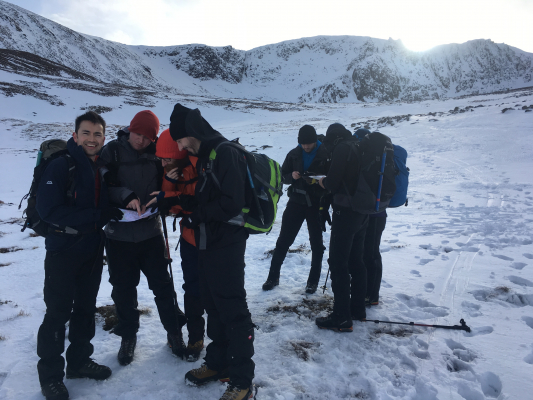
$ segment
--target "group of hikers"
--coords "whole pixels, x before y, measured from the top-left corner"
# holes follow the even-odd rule
[[[128,365],[134,360],[139,324],[137,289],[142,271],[152,292],[172,353],[188,361],[197,361],[204,347],[204,332],[210,339],[202,365],[187,372],[184,379],[191,385],[201,385],[218,380],[229,383],[222,399],[242,400],[254,397],[254,324],[247,304],[245,286],[245,252],[249,231],[241,224],[228,223],[254,201],[248,183],[249,173],[247,161],[237,146],[222,145],[229,141],[204,119],[199,110],[176,104],[170,118],[170,126],[159,135],[159,117],[147,110],[137,113],[126,128],[120,129],[116,138],[105,145],[106,122],[92,110],[75,118],[75,130],[64,154],[49,163],[38,183],[35,208],[43,224],[47,223],[44,294],[46,312],[37,337],[38,372],[42,393],[49,400],[69,399],[68,391],[63,382],[66,357],[66,377],[104,380],[110,377],[111,369],[92,360],[96,302],[102,274],[105,248],[113,299],[118,320],[114,333],[122,338],[118,358],[120,365]],[[386,211],[369,214],[361,213],[352,201],[361,171],[360,161],[350,144],[359,142],[369,131],[361,128],[353,134],[339,122],[329,126],[325,135],[318,135],[314,127],[305,124],[298,131],[298,145],[288,153],[281,169],[281,182],[290,186],[287,192],[289,197],[264,290],[271,290],[279,285],[281,266],[302,225],[306,220],[312,253],[311,266],[305,292],[311,295],[317,291],[325,248],[322,237],[327,222],[332,226],[328,260],[334,297],[333,313],[316,319],[317,327],[341,332],[352,332],[352,321],[366,319],[365,307],[378,304],[382,269],[379,246],[386,219]],[[165,218],[169,214],[181,218],[179,246],[184,285],[184,313],[179,307],[169,266],[170,258]],[[67,321],[70,344],[63,359]],[[123,221],[125,211],[137,215],[134,221]],[[187,345],[182,334],[183,325],[188,331]],[[205,329],[204,310],[207,314],[207,333]]]

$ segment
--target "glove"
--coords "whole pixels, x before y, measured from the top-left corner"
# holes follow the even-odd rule
[[[329,209],[331,201],[331,199],[330,195],[325,195],[320,198],[319,209],[319,221],[321,228],[323,232],[326,232],[326,221],[331,226],[332,221],[329,213]]]
[[[167,197],[167,198],[158,196],[157,201],[151,205],[151,212],[155,212],[155,209],[158,209],[160,213],[164,215],[168,215],[170,211],[171,208],[176,205],[179,204],[179,200],[177,196],[175,197]],[[163,194],[164,196],[164,192],[162,192]]]
[[[122,219],[124,214],[121,210],[115,207],[108,207],[110,208],[102,209],[101,211],[100,220],[99,218],[98,225],[103,227],[104,226],[111,220],[118,221]]]
[[[191,195],[180,195],[179,197],[179,201],[178,203],[184,211],[190,212],[194,211],[197,207],[198,206],[198,202],[195,196]]]
[[[303,178],[307,184],[317,184],[318,182],[318,180],[313,178],[307,177],[303,177]]]
[[[184,218],[182,218],[182,225],[186,227],[186,228],[193,229],[197,227],[200,223],[201,222],[198,215],[197,211],[194,211],[192,214],[184,216]]]

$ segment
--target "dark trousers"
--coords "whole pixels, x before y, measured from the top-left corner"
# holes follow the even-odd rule
[[[304,221],[307,221],[310,242],[312,253],[311,267],[307,283],[310,285],[318,285],[320,278],[324,248],[322,237],[322,231],[319,220],[319,204],[314,204],[310,207],[293,201],[289,201],[283,214],[280,235],[278,238],[271,263],[268,279],[275,280],[279,279],[281,267],[288,251],[290,247],[293,243]]]
[[[334,294],[334,303],[333,312],[341,318],[349,319],[352,315],[358,319],[366,318],[365,302],[367,279],[363,258],[365,234],[369,219],[368,215],[364,215],[347,208],[339,207],[334,205],[331,232],[329,255],[329,262],[331,274],[331,283]]]
[[[147,279],[149,288],[153,292],[160,319],[167,333],[176,334],[179,330],[177,316],[174,304],[174,288],[168,270],[168,261],[165,257],[166,249],[163,235],[159,236],[137,243],[106,239],[106,252],[110,276],[109,280],[113,287],[111,296],[114,301],[119,322],[114,329],[114,333],[123,337],[130,337],[135,335],[139,328],[139,314],[137,298],[137,287],[140,281],[140,273],[143,272]]]
[[[382,276],[382,260],[380,252],[380,245],[382,234],[385,228],[386,222],[386,217],[370,217],[365,237],[364,256],[364,262],[367,272],[367,296],[371,302],[379,301],[379,293]]]
[[[191,345],[203,339],[205,330],[205,321],[203,317],[204,311],[200,296],[200,288],[198,264],[198,251],[196,247],[185,240],[181,237],[180,244],[181,265],[183,274],[184,283],[182,287],[184,290],[184,310],[187,321],[187,328],[189,336],[188,341]]]
[[[254,328],[248,308],[246,298],[246,292],[244,287],[245,273],[244,255],[247,241],[242,241],[217,249],[199,251],[199,263],[201,296],[204,307],[208,315],[207,334],[212,341],[207,347],[205,361],[210,369],[220,371],[229,367],[230,382],[241,389],[249,387],[254,376],[255,363],[251,360],[254,353]]]
[[[44,301],[46,305],[46,313],[38,332],[37,343],[37,354],[40,359],[37,366],[40,383],[44,385],[51,380],[62,380],[64,376],[65,359],[61,356],[64,350],[65,332],[65,324],[70,320],[68,337],[70,344],[66,353],[66,362],[75,370],[81,367],[93,353],[93,346],[90,342],[95,334],[95,321],[96,299],[100,284],[103,265],[103,246],[99,246],[97,239],[92,241],[92,246],[85,248],[83,252],[77,251],[53,252],[47,251],[45,261]]]

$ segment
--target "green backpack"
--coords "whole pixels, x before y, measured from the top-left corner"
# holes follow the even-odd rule
[[[239,150],[243,155],[246,161],[247,165],[248,182],[247,189],[252,191],[252,203],[244,207],[240,214],[226,222],[228,223],[245,227],[250,234],[254,234],[269,233],[276,218],[278,200],[283,193],[282,188],[282,177],[279,163],[263,154],[253,153],[246,150],[237,140],[232,141],[222,142],[216,148],[212,150],[209,158],[212,162],[206,173],[210,174],[214,163],[216,159],[216,152],[219,147],[223,145],[229,145]],[[220,187],[218,180],[214,179],[215,184]]]

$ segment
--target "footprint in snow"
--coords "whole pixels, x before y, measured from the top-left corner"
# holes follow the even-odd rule
[[[433,292],[435,287],[433,283],[427,283],[423,286],[425,287],[425,291],[428,292]]]
[[[417,277],[421,277],[421,276],[419,272],[420,271],[415,270],[411,270],[410,272],[411,274],[416,276]]]
[[[481,388],[485,396],[492,398],[497,398],[500,396],[502,389],[502,383],[500,379],[497,375],[489,371],[482,374],[479,378],[480,384],[481,384]]]
[[[381,283],[381,287],[386,288],[392,288],[393,286],[389,284],[384,280],[382,279]]]
[[[529,259],[533,259],[533,254],[528,253],[524,253],[523,256]]]
[[[430,250],[428,253],[431,255],[435,256],[439,255],[439,252],[436,250]]]
[[[523,278],[516,276],[509,276],[506,278],[513,283],[522,286],[529,287],[533,287],[533,282],[530,281],[524,278]]]
[[[418,248],[425,249],[426,249],[426,250],[431,248],[432,247],[431,244],[422,244],[418,246],[420,247]]]
[[[399,293],[395,296],[410,309],[409,317],[416,318],[428,318],[436,316],[441,317],[447,316],[449,313],[446,307],[438,306],[430,302],[419,297],[408,296],[408,295]]]
[[[462,382],[460,382],[458,386],[458,394],[466,400],[485,400],[485,396],[483,394],[469,386],[469,384]]]
[[[467,312],[469,316],[473,317],[477,317],[483,315],[480,311],[481,307],[480,305],[467,301],[463,301],[461,304],[462,308]]]
[[[522,270],[528,264],[521,262],[514,262],[509,266],[511,267],[518,270]]]
[[[420,259],[419,264],[420,265],[425,265],[430,262],[434,260],[435,259]]]
[[[526,316],[522,316],[522,319],[527,325],[528,326],[533,329],[533,317]]]
[[[525,357],[524,358],[523,360],[527,363],[533,365],[533,352],[531,353]]]
[[[466,348],[459,343],[451,339],[446,339],[445,341],[447,345],[456,357],[460,360],[464,362],[470,362],[476,359],[477,355],[472,351]]]
[[[495,330],[490,326],[485,326],[481,327],[469,327],[471,328],[471,332],[469,332],[463,331],[463,335],[467,337],[472,337],[476,336],[489,334],[493,332]]]
[[[514,261],[514,259],[510,257],[504,255],[500,255],[492,254],[494,258],[495,257],[506,261]]]

